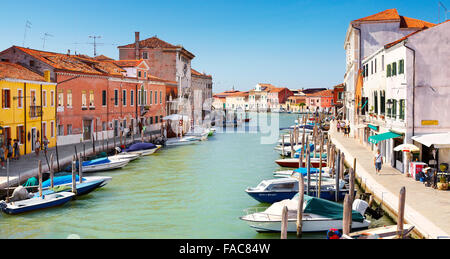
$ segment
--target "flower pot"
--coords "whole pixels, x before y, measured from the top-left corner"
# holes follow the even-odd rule
[[[437,184],[438,189],[441,190],[448,190],[448,187],[449,183],[445,183],[439,182]]]

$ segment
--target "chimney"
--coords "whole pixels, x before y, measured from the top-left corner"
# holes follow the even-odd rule
[[[67,55],[70,56],[70,49],[68,49]]]
[[[139,45],[140,37],[140,32],[135,32],[135,59],[138,60],[140,59],[139,51],[140,47]]]

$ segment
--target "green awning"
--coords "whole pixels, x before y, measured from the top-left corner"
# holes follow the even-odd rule
[[[379,130],[378,126],[370,124],[368,124],[368,127],[376,131],[378,131]]]
[[[373,136],[369,137],[368,140],[370,143],[377,144],[381,141],[387,140],[388,139],[400,137],[401,135],[391,132],[385,132],[387,133],[380,134]]]

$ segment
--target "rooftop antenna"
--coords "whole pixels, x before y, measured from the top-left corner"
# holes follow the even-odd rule
[[[40,39],[44,40],[43,41],[43,50],[45,50],[45,42],[47,37],[53,37],[53,35],[46,33],[44,33],[44,37]]]
[[[96,50],[96,46],[100,44],[98,43],[96,43],[96,39],[100,39],[102,37],[100,36],[90,36],[88,37],[93,39],[94,53],[94,57],[98,56],[97,55]]]
[[[25,38],[26,40],[27,29],[31,29],[32,23],[30,21],[26,20],[26,22],[24,32],[24,37],[22,46],[25,47]]]
[[[447,9],[441,1],[438,1],[438,23],[440,23],[440,7],[441,7],[445,10],[444,14],[445,12],[445,20],[447,20],[447,15],[448,11]]]

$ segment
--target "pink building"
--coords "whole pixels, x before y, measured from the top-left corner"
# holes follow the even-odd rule
[[[310,94],[307,94],[306,99],[306,104],[309,109],[314,111],[318,109],[319,108],[329,108],[333,107],[334,101],[333,103],[334,95],[333,90],[326,90],[322,91]]]

